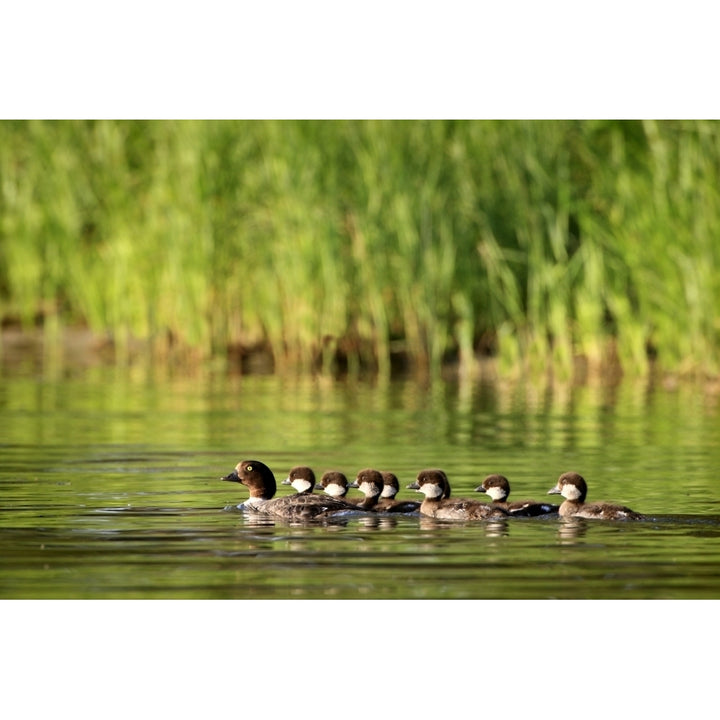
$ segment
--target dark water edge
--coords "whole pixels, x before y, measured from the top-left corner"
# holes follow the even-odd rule
[[[144,374],[148,378],[176,378],[185,375],[202,376],[212,371],[236,375],[318,375],[339,380],[351,378],[372,382],[378,380],[378,366],[370,347],[356,363],[349,363],[346,356],[338,351],[330,360],[320,352],[310,367],[294,367],[276,363],[269,343],[252,341],[227,347],[212,358],[204,358],[193,348],[165,338],[143,339],[130,336],[120,343],[109,333],[99,333],[81,325],[58,326],[38,315],[35,327],[23,327],[9,320],[0,329],[0,375],[21,375],[31,373],[48,377],[73,377],[94,369],[115,369],[122,373]],[[517,384],[529,371],[527,367],[500,368],[497,357],[489,348],[480,349],[464,368],[456,351],[442,358],[439,377],[432,377],[426,363],[414,361],[402,342],[396,342],[389,348],[389,368],[391,379],[427,383],[437,381],[501,382],[503,376]],[[572,377],[566,377],[550,366],[532,368],[533,383],[564,386],[594,384],[611,388],[623,382],[625,377],[614,343],[609,340],[602,363],[592,363],[583,355],[576,355],[572,362]],[[696,385],[709,396],[720,397],[720,375],[691,370],[684,373],[662,370],[652,353],[648,358],[648,372],[640,375],[628,372],[629,381],[645,385],[649,391],[656,389],[676,389],[682,384]]]

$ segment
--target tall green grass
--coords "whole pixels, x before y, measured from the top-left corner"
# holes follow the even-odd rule
[[[653,362],[670,372],[717,374],[720,356],[720,124],[711,121],[633,122],[589,121],[137,121],[10,121],[0,123],[0,315],[4,321],[55,328],[81,323],[114,340],[120,359],[139,338],[158,356],[180,350],[195,361],[224,356],[231,347],[268,347],[278,368],[331,369],[341,360],[353,371],[368,366],[388,375],[395,355],[402,354],[417,368],[436,375],[449,358],[470,372],[480,354],[496,355],[503,372],[548,372],[569,378],[579,357],[592,369],[619,364],[626,373],[647,374]]]

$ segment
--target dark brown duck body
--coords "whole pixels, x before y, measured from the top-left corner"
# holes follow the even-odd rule
[[[420,506],[420,514],[438,519],[451,520],[481,520],[506,518],[510,515],[504,510],[487,503],[464,499],[449,498],[450,486],[446,473],[439,469],[433,468],[420,471],[415,482],[407,487],[423,493],[425,497]]]
[[[506,500],[510,493],[510,484],[508,479],[500,474],[491,474],[484,479],[481,485],[477,487],[474,491],[485,493],[491,498],[491,505],[502,509],[514,516],[530,517],[558,513],[560,506],[549,503],[541,503],[533,500],[511,501]]]
[[[308,494],[297,494],[280,498],[276,498],[254,508],[253,511],[262,514],[269,515],[285,519],[300,521],[324,519],[354,512],[360,512],[364,510],[362,506],[349,503],[343,500],[326,495]]]
[[[555,487],[548,491],[548,494],[560,494],[566,499],[560,506],[559,511],[560,517],[577,517],[589,519],[614,520],[643,519],[642,515],[625,506],[603,502],[586,503],[587,485],[583,477],[575,472],[566,472],[560,476]]]

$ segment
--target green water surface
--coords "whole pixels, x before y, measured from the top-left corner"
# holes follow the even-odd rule
[[[424,387],[408,380],[381,384],[263,376],[236,378],[221,376],[152,380],[97,368],[75,378],[49,380],[21,373],[5,378],[0,388],[0,595],[4,598],[364,598],[381,599],[720,598],[720,398],[700,388],[655,389],[626,383],[617,387],[544,388],[447,382]],[[619,501],[647,515],[643,522],[564,522],[554,518],[512,519],[499,523],[439,523],[418,517],[354,518],[326,525],[291,525],[280,521],[257,523],[228,508],[248,497],[245,487],[219,481],[243,457],[266,461],[280,481],[294,464],[342,470],[350,477],[366,466],[395,471],[404,488],[423,467],[440,466],[449,474],[454,496],[485,500],[473,491],[486,474],[499,471],[510,477],[514,498],[544,499],[561,471],[578,470],[589,480],[589,499]],[[399,497],[421,499],[403,488]]]

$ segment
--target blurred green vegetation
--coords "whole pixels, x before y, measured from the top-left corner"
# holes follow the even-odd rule
[[[396,355],[404,355],[414,367],[436,375],[448,359],[468,370],[479,356],[496,356],[502,372],[552,371],[569,377],[579,357],[590,368],[621,366],[625,373],[648,374],[652,364],[676,374],[717,374],[720,357],[720,123],[706,121],[5,121],[0,123],[0,317],[3,322],[56,329],[79,324],[113,339],[119,358],[137,338],[159,353],[182,347],[198,361],[225,357],[230,349],[267,347],[277,368],[372,368],[387,374]]]

